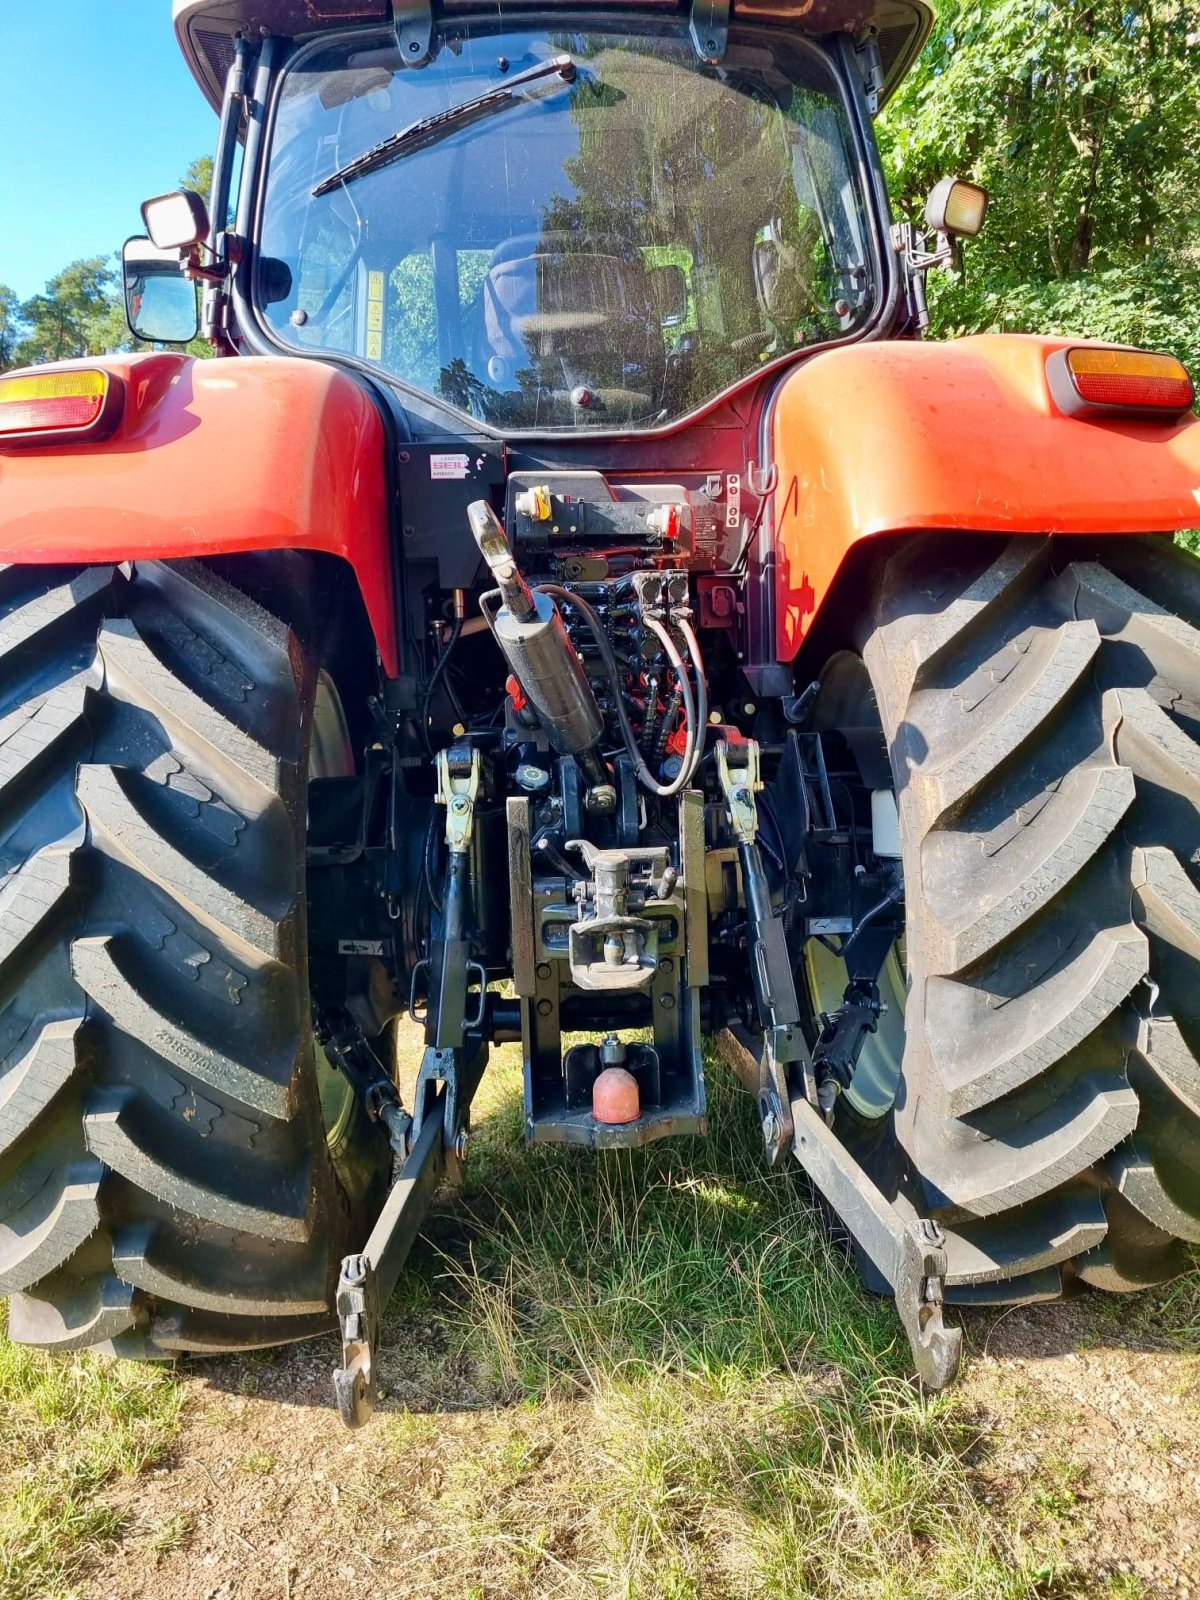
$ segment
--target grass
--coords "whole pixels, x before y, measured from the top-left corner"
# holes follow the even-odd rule
[[[103,1490],[119,1477],[140,1471],[161,1457],[176,1429],[183,1392],[172,1376],[161,1368],[128,1364],[96,1356],[57,1359],[8,1343],[0,1321],[0,1595],[5,1600],[55,1600],[71,1592],[74,1580],[94,1551],[116,1539],[120,1517],[105,1500]]]
[[[714,1070],[710,1077],[710,1139],[603,1157],[522,1145],[516,1070],[507,1064],[489,1072],[488,1091],[499,1108],[474,1139],[468,1186],[455,1198],[454,1241],[444,1256],[443,1335],[468,1365],[480,1399],[493,1406],[421,1508],[452,1552],[462,1595],[590,1594],[641,1600],[956,1597],[1001,1600],[1061,1593],[1062,1551],[1077,1506],[1065,1468],[1055,1462],[1023,1492],[1020,1511],[990,1502],[978,1466],[987,1454],[987,1423],[960,1396],[923,1397],[908,1380],[909,1357],[891,1307],[862,1293],[853,1269],[829,1241],[796,1175],[763,1171],[751,1105]],[[408,1447],[410,1422],[394,1435],[394,1449]],[[470,1245],[460,1243],[465,1210]]]
[[[1071,1453],[1081,1420],[1017,1363],[976,1382],[982,1363],[945,1397],[924,1397],[911,1383],[908,1351],[890,1304],[868,1297],[816,1214],[797,1172],[762,1169],[752,1105],[715,1065],[710,1075],[710,1137],[609,1156],[523,1144],[519,1061],[505,1048],[484,1080],[465,1188],[443,1196],[393,1304],[384,1356],[392,1398],[351,1450],[324,1408],[281,1416],[278,1443],[266,1411],[243,1441],[230,1417],[292,1395],[289,1352],[206,1364],[190,1389],[196,1423],[182,1454],[210,1455],[229,1496],[203,1516],[176,1500],[170,1479],[124,1529],[110,1489],[164,1456],[178,1427],[185,1385],[164,1370],[85,1356],[52,1359],[0,1342],[0,1600],[63,1600],[126,1534],[125,1567],[192,1559],[226,1542],[249,1505],[302,1505],[313,1473],[342,1491],[340,1518],[364,1514],[353,1535],[380,1568],[414,1575],[454,1600],[758,1600],[1135,1600],[1146,1591],[1132,1574],[1084,1572],[1075,1562],[1094,1513],[1094,1487]],[[1181,1411],[1193,1403],[1191,1355],[1200,1343],[1200,1276],[1132,1300],[1094,1299],[1103,1339],[1110,1305],[1114,1343],[1154,1333],[1155,1348],[1180,1352]],[[283,1513],[272,1529],[307,1564],[321,1539]],[[314,1570],[315,1594],[335,1568]]]

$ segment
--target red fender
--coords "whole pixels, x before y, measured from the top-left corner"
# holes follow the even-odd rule
[[[941,529],[972,533],[1049,534],[1165,533],[1200,527],[1200,418],[1163,423],[1069,417],[1056,410],[1049,391],[1045,361],[1054,351],[1088,341],[1017,335],[978,335],[944,343],[877,342],[819,354],[781,384],[774,406],[773,447],[778,476],[774,505],[779,660],[794,659],[853,545],[876,534]]]
[[[14,563],[92,563],[211,556],[270,549],[325,552],[346,559],[356,575],[385,672],[398,674],[398,648],[385,474],[385,433],[379,411],[365,390],[337,368],[310,360],[242,357],[202,360],[166,353],[111,356],[64,365],[107,369],[124,384],[124,407],[116,430],[103,441],[0,452],[0,561]]]

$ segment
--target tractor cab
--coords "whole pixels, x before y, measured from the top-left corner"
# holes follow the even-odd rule
[[[245,148],[239,194],[214,193],[214,209],[235,208],[235,231],[212,236],[209,266],[227,266],[208,317],[241,349],[347,360],[385,383],[413,413],[447,427],[450,413],[494,433],[646,433],[675,427],[801,354],[878,332],[889,314],[896,283],[885,205],[864,126],[917,50],[930,20],[921,4],[794,6],[767,3],[623,6],[598,15],[594,7],[404,6],[344,5],[319,29],[311,6],[274,5],[272,35],[252,49],[237,23],[246,6],[179,0],[175,24],[193,72],[214,101],[229,72],[241,73],[262,115],[236,117]]]

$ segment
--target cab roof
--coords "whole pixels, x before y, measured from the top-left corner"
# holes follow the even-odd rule
[[[337,27],[394,22],[392,0],[173,0],[175,32],[189,69],[214,110],[220,107],[237,33],[253,38],[269,33],[299,39]],[[931,29],[934,15],[925,0],[732,0],[732,19],[774,24],[783,29],[818,35],[846,32],[857,36],[870,27],[876,28],[884,75],[882,105],[915,60]],[[690,0],[605,0],[601,8],[592,0],[556,0],[538,5],[528,0],[431,0],[436,21],[503,16],[529,23],[548,16],[559,22],[574,11],[582,18],[601,10],[610,16],[627,10],[687,17]],[[412,0],[401,0],[401,10],[413,10]]]

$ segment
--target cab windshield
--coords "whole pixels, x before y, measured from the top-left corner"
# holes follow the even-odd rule
[[[424,69],[405,69],[393,38],[350,38],[308,49],[287,72],[277,96],[261,231],[257,303],[278,340],[305,352],[345,352],[495,428],[510,431],[654,428],[679,420],[778,357],[851,335],[871,319],[876,291],[867,223],[844,107],[821,53],[800,41],[760,37],[734,44],[719,67],[701,65],[686,38],[666,34],[460,31]],[[376,144],[566,55],[568,71],[536,73],[484,116],[447,121],[382,164],[313,193]]]

